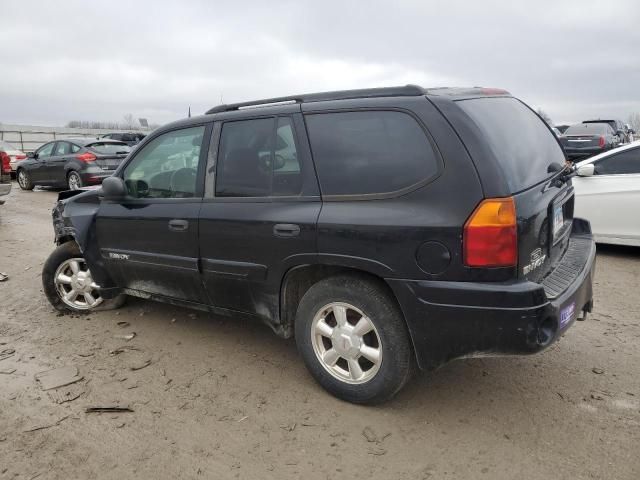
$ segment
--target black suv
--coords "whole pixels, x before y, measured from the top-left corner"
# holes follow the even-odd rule
[[[391,398],[406,383],[415,365],[430,370],[452,359],[472,355],[533,353],[542,350],[561,336],[574,321],[591,310],[595,247],[588,222],[574,217],[574,192],[564,154],[553,132],[534,111],[502,89],[425,89],[411,85],[403,87],[321,93],[218,106],[205,115],[168,124],[149,135],[97,192],[63,192],[52,213],[57,247],[45,264],[42,277],[46,295],[56,309],[78,311],[119,306],[127,294],[222,314],[256,317],[284,338],[294,335],[301,355],[316,380],[334,395],[352,402],[371,403]]]

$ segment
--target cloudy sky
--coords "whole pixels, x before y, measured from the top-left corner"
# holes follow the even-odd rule
[[[2,0],[2,26],[0,30],[0,122],[51,125],[63,125],[71,119],[118,121],[127,113],[161,124],[185,116],[189,104],[194,113],[202,113],[214,104],[306,92],[415,83],[425,86],[480,86],[504,87],[533,106],[545,110],[556,123],[578,121],[588,117],[615,117],[626,119],[631,112],[640,112],[640,4],[635,0],[592,1],[588,0],[470,1],[337,1],[329,0],[261,1],[94,1]]]

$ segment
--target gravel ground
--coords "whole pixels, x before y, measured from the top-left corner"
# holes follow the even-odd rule
[[[171,306],[131,298],[122,310],[79,316],[58,316],[43,295],[39,276],[43,262],[54,246],[50,214],[57,192],[42,190],[23,192],[15,186],[0,212],[0,270],[10,277],[0,285],[0,357],[0,478],[269,478],[502,479],[639,479],[640,471],[640,249],[604,247],[598,249],[594,312],[586,322],[578,322],[549,350],[534,356],[458,360],[432,373],[418,375],[391,403],[376,407],[353,406],[335,399],[316,386],[297,356],[294,343],[276,338],[267,327],[230,318],[219,318]],[[76,367],[82,380],[60,389],[44,391],[34,377],[37,373],[64,366]],[[129,406],[132,413],[85,413],[87,406]],[[114,336],[136,332],[130,342]]]

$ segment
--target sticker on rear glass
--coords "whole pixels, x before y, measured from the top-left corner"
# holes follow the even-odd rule
[[[572,318],[575,312],[575,302],[572,302],[572,303],[560,311],[560,327],[563,328]]]

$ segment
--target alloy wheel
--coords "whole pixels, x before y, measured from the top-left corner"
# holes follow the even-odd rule
[[[333,377],[341,381],[352,384],[362,384],[372,379],[378,371],[382,362],[382,345],[377,331],[371,319],[355,306],[341,302],[333,302],[321,308],[316,314],[311,324],[311,338],[314,351],[319,362]]]
[[[82,183],[80,178],[78,174],[74,172],[69,173],[68,181],[69,189],[72,190],[77,190],[81,187]]]
[[[68,306],[77,310],[88,310],[101,304],[103,300],[99,292],[99,287],[94,281],[84,259],[82,258],[71,258],[60,264],[55,273],[54,278],[55,287],[62,301]]]

